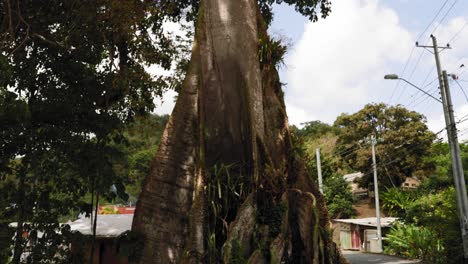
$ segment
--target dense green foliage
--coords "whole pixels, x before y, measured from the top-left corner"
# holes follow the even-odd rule
[[[355,200],[351,193],[351,189],[348,183],[344,179],[341,175],[333,175],[324,179],[324,195],[330,217],[334,219],[345,218],[351,218],[356,215],[356,210],[352,207]]]
[[[10,177],[4,177],[0,182],[0,263],[7,263],[7,259],[9,258],[11,252],[10,248],[11,244],[11,239],[13,236],[13,230],[7,227],[13,220],[13,210],[11,201],[13,201],[14,197],[17,192],[16,187],[17,184],[13,178],[14,177],[8,176]]]
[[[406,217],[407,209],[410,204],[414,201],[419,193],[412,190],[403,190],[400,188],[390,188],[381,193],[380,198],[383,202],[381,207],[384,212],[388,215],[395,217],[403,218]]]
[[[55,232],[60,231],[59,220],[73,211],[91,213],[92,205],[98,203],[100,197],[110,201],[116,194],[122,199],[127,199],[123,187],[125,176],[117,174],[114,165],[124,162],[125,156],[115,145],[122,142],[122,125],[135,116],[153,109],[153,96],[161,94],[167,85],[164,77],[151,75],[145,67],[152,64],[168,69],[177,50],[170,37],[165,34],[161,26],[165,18],[180,19],[183,14],[169,9],[164,2],[156,9],[153,3],[146,2],[96,1],[83,2],[41,1],[1,1],[0,8],[2,21],[0,25],[1,47],[0,59],[2,71],[0,91],[1,104],[0,108],[1,176],[13,175],[17,182],[17,193],[11,203],[16,205],[13,210],[14,218],[18,223],[14,262],[18,262],[21,253],[27,244],[35,246],[29,261],[38,262],[54,258],[54,249],[58,252],[59,246],[64,244],[65,236],[57,236]],[[20,235],[24,231],[29,232],[28,241],[24,241]],[[70,262],[64,253],[63,258],[54,262]],[[89,193],[94,200],[83,201]],[[36,231],[42,231],[44,236],[35,236]],[[116,192],[109,191],[111,186],[116,186]],[[14,159],[18,160],[18,164],[11,165]],[[33,223],[26,226],[25,222]]]
[[[389,215],[399,217],[404,221],[404,225],[400,226],[396,229],[391,231],[389,237],[389,252],[400,255],[416,258],[421,257],[429,262],[426,263],[458,263],[462,257],[461,239],[457,212],[455,192],[452,186],[444,190],[427,193],[421,190],[416,190],[414,194],[408,194],[407,191],[394,189],[387,195],[382,196],[383,209],[391,207],[394,210],[388,211]],[[406,249],[402,251],[401,241],[407,241]],[[399,197],[405,197],[408,199],[392,198],[392,195]],[[395,200],[399,200],[398,206],[390,207],[396,204]],[[432,250],[428,253],[423,253],[428,249]]]
[[[450,155],[448,144],[439,142],[433,144],[430,151],[425,158],[425,162],[430,163],[435,167],[432,173],[423,179],[418,189],[410,191],[394,188],[388,190],[381,195],[382,207],[390,216],[398,217],[403,220],[406,226],[397,227],[402,230],[393,230],[389,239],[391,252],[404,255],[411,253],[415,257],[420,256],[429,263],[459,263],[463,257],[461,245],[460,224],[458,216],[455,191],[453,187],[453,178],[451,168]],[[412,232],[416,229],[421,231],[421,236],[425,234],[429,237],[423,242],[410,244],[412,249],[407,251],[399,249],[397,245],[401,240],[412,241],[417,238],[412,237]],[[462,152],[462,158],[464,165],[468,162],[468,148],[467,144],[460,144]],[[432,259],[419,255],[428,248],[432,249],[426,256]],[[465,171],[465,176],[468,172],[467,167],[464,167]],[[439,239],[434,239],[434,236]]]
[[[298,136],[301,146],[304,150],[305,159],[307,162],[307,168],[313,179],[317,182],[318,175],[315,148],[320,147],[322,151],[321,154],[321,165],[323,181],[324,196],[328,209],[331,218],[349,218],[356,215],[353,205],[354,199],[352,195],[350,186],[344,179],[341,173],[343,170],[338,167],[338,164],[332,154],[334,150],[333,139],[340,130],[327,124],[318,121],[306,122],[303,128],[300,129],[293,127],[296,136]],[[331,142],[330,146],[326,144]]]
[[[124,184],[126,188],[126,192],[130,197],[130,202],[134,204],[140,193],[144,178],[150,173],[152,162],[153,161],[161,139],[164,129],[169,118],[168,115],[161,116],[150,114],[151,115],[137,116],[135,120],[124,127],[123,134],[125,141],[117,146],[125,154],[126,158],[123,162],[115,164],[116,170],[121,174],[121,178],[125,178]]]
[[[408,258],[419,259],[428,264],[438,264],[447,263],[441,253],[445,250],[441,239],[436,233],[427,228],[414,225],[405,225],[397,224],[396,226],[392,227],[390,231],[386,236],[388,241],[384,251],[388,254],[397,254]]]

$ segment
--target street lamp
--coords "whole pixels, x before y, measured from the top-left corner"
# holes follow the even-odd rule
[[[398,75],[394,74],[388,74],[384,76],[384,79],[390,79],[392,80],[399,79]]]
[[[407,83],[413,87],[417,89],[430,97],[434,99],[440,103],[442,103],[443,102],[439,99],[428,93],[422,89],[418,87],[412,83],[403,78],[400,78],[398,75],[394,74],[388,74],[384,76],[384,79],[391,80],[401,80]]]
[[[438,98],[435,97],[431,94],[418,87],[417,86],[402,78],[398,77],[398,75],[394,74],[388,74],[384,76],[385,81],[386,80],[399,80],[403,81],[408,84],[412,86],[425,94],[435,100],[440,103],[442,103],[442,101]]]

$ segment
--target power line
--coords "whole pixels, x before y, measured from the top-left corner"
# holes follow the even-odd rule
[[[422,97],[419,97],[423,99],[419,102],[414,104],[413,107],[415,107],[427,101],[430,97],[428,95],[424,94],[422,94]],[[432,95],[434,98],[438,93],[438,89],[440,88],[436,87],[432,89],[428,92],[428,93]]]
[[[421,104],[427,100],[428,98],[432,98],[431,97],[423,93],[419,96],[419,97],[412,102],[413,103],[412,107],[415,107]],[[434,90],[434,88],[426,92],[432,96],[436,95],[435,90],[436,89],[438,89],[437,86]],[[411,107],[411,105],[408,105],[408,107]],[[421,99],[423,100],[420,100]]]
[[[434,71],[436,67],[434,65],[432,68],[427,74],[420,86],[423,89],[429,86],[438,79],[437,77],[426,85],[426,82],[429,77],[433,71]],[[418,89],[410,98],[410,99],[414,97],[415,96],[421,92]],[[408,107],[417,100],[417,99],[414,99],[413,101],[407,104]],[[418,99],[420,98],[422,97],[420,96]]]
[[[379,162],[377,166],[387,171],[387,176],[390,177],[389,173],[388,175],[388,170],[386,166],[402,160],[402,159],[406,157],[407,156],[399,156],[394,159],[386,162]],[[467,114],[456,122],[456,124],[460,124],[466,121],[468,121],[468,114]],[[413,147],[411,148],[410,148],[408,153],[410,153],[420,150],[414,147],[416,146],[420,146],[423,144],[416,144],[411,146]],[[446,132],[446,126],[439,131],[434,135],[437,136],[445,132]],[[369,170],[363,173],[362,175],[365,176],[369,175],[373,173],[373,169],[369,169]],[[466,134],[468,134],[468,127],[467,129],[460,132],[465,132],[461,134],[460,133],[460,137]],[[396,147],[392,150],[396,150],[405,145],[400,145]],[[390,158],[387,154],[386,157]],[[378,156],[382,157],[382,154]]]
[[[360,143],[361,142],[356,142],[358,143],[353,143],[353,145],[359,144],[358,146],[352,147],[343,151],[333,153],[338,156],[339,156],[343,159],[348,156],[355,153],[352,153],[360,149],[363,149],[368,146],[364,144],[360,144]],[[468,114],[459,119],[455,124],[457,124],[457,125],[465,122],[468,121]],[[434,134],[436,136],[441,134],[442,133],[446,132],[446,127],[443,128]],[[394,148],[394,150],[395,150],[405,145],[400,145]],[[417,145],[412,145],[414,146],[418,146],[421,144],[415,144]],[[389,163],[385,164],[383,165],[389,165]]]
[[[425,96],[430,97],[424,93],[420,93],[422,94],[420,95],[414,99],[414,100],[407,104],[407,107],[409,107],[417,101]],[[429,90],[428,93],[434,96],[435,95],[434,92],[436,92],[438,88],[439,87],[436,87]],[[424,89],[429,86],[433,84],[438,78],[436,77],[435,79],[422,88],[423,89]],[[414,96],[420,92],[419,89],[414,95]]]
[[[466,115],[465,115],[459,119],[455,123],[455,125],[461,124],[467,121],[468,121],[468,114]],[[438,135],[444,132],[446,132],[447,127],[445,125],[444,127],[440,129],[437,133],[434,134],[437,135]]]
[[[419,40],[430,27],[434,22],[435,20],[443,9],[448,2],[448,0],[446,0],[440,8],[429,24],[428,24],[424,30],[419,36],[417,39],[419,42]]]
[[[408,79],[410,81],[420,62],[424,54],[424,50],[422,50],[422,51],[418,58]],[[405,92],[405,88],[407,85],[407,83],[404,85],[401,92],[397,98],[396,101],[398,101],[404,93]]]
[[[461,61],[468,56],[468,52],[466,53],[460,57],[460,58],[457,62],[457,63]]]
[[[404,74],[406,71],[407,67],[416,47],[417,46],[413,46],[413,47],[407,60],[404,67],[402,72],[401,72],[400,76],[404,76]],[[396,91],[398,90],[401,80],[398,80],[397,83],[396,83],[392,93],[390,99],[389,99],[387,104],[390,104]]]
[[[428,79],[431,74],[436,68],[435,64],[432,68],[427,74],[424,80],[421,84],[421,88],[422,86],[423,88],[428,86],[438,79],[437,77],[432,81],[428,84],[426,84],[427,79]]]
[[[447,42],[450,43],[456,39],[459,35],[466,27],[468,24],[468,20],[457,33]]]
[[[383,162],[378,163],[378,167],[380,167],[381,168],[394,163],[398,161],[400,161],[406,157],[407,155],[403,156],[399,156],[394,159],[387,162]],[[420,150],[414,147],[416,146],[420,146],[423,144],[415,144],[417,145],[412,145],[413,147],[409,149],[408,154],[410,154],[413,152],[418,151]],[[364,175],[362,176],[369,175],[374,172],[371,169],[362,174]],[[398,146],[393,149],[395,150],[401,147],[402,145]],[[441,130],[443,131],[438,132],[439,135],[441,133],[445,130]]]
[[[450,12],[454,6],[458,1],[459,0],[455,0],[440,21],[432,32],[431,35],[435,35],[434,34],[438,28],[442,23],[442,22],[447,16]]]
[[[455,82],[458,86],[464,95],[466,100],[467,100],[468,103],[468,97],[465,91],[464,90],[464,89],[456,79],[454,79]]]
[[[459,137],[461,137],[468,134],[468,129],[467,129],[463,131],[462,132]]]
[[[356,144],[360,144],[356,147],[352,147],[354,148],[347,149],[343,151],[335,153],[334,154],[339,156],[343,158],[348,156],[352,154],[356,151],[365,147],[365,145],[361,145],[359,141],[358,143],[353,143]]]
[[[463,116],[457,121],[460,123],[464,122],[468,120],[468,114],[467,114]]]
[[[448,2],[450,0],[446,0],[443,4],[439,9],[428,25],[426,27],[420,34],[416,40],[419,41],[420,39],[427,31],[432,25],[436,19],[442,11]],[[405,65],[400,75],[401,76],[403,77],[405,73],[413,54],[416,47],[414,45],[409,56],[406,61]],[[393,90],[389,100],[387,104],[390,104],[394,96],[400,85],[401,81],[402,80],[398,80]],[[444,16],[442,20],[443,20],[448,13],[448,11]],[[453,3],[451,7],[449,11],[453,8]],[[459,0],[455,0],[456,3]],[[421,54],[420,58],[423,55]]]

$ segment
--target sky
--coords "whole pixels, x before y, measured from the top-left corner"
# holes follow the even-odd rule
[[[450,41],[451,48],[441,52],[441,61],[442,69],[459,76],[458,82],[450,81],[456,119],[463,119],[468,113],[468,99],[459,86],[464,87],[464,91],[468,96],[468,0],[332,0],[332,12],[330,16],[315,23],[310,22],[295,11],[293,7],[283,4],[274,7],[274,19],[269,31],[272,36],[288,40],[289,47],[284,66],[279,69],[281,81],[286,84],[283,88],[285,92],[286,107],[290,124],[299,125],[306,121],[318,120],[331,124],[342,113],[353,114],[369,103],[385,103],[393,105],[399,104],[407,108],[425,114],[429,128],[436,133],[445,128],[442,107],[440,103],[401,81],[382,79],[385,74],[395,73],[434,96],[439,97],[434,55],[422,48],[415,47],[416,40],[423,45],[432,44],[429,37],[431,33],[436,36],[440,46],[444,46]],[[168,113],[172,110],[174,93],[169,91],[165,96],[164,103],[157,108],[158,113]],[[468,121],[458,124],[461,140],[468,140]],[[464,63],[467,68],[459,68]],[[444,137],[444,132],[438,135]]]

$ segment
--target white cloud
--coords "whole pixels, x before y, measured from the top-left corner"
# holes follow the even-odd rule
[[[286,65],[293,65],[287,71],[288,86],[286,90],[286,100],[289,119],[291,124],[296,124],[306,121],[318,119],[327,122],[333,122],[340,113],[358,110],[362,106],[375,98],[372,94],[379,93],[376,89],[382,82],[382,77],[389,64],[397,62],[401,63],[410,53],[411,34],[400,25],[398,17],[394,11],[381,5],[378,0],[338,0],[333,3],[333,12],[328,18],[317,23],[308,23],[300,40],[294,48],[293,52],[286,60]]]

